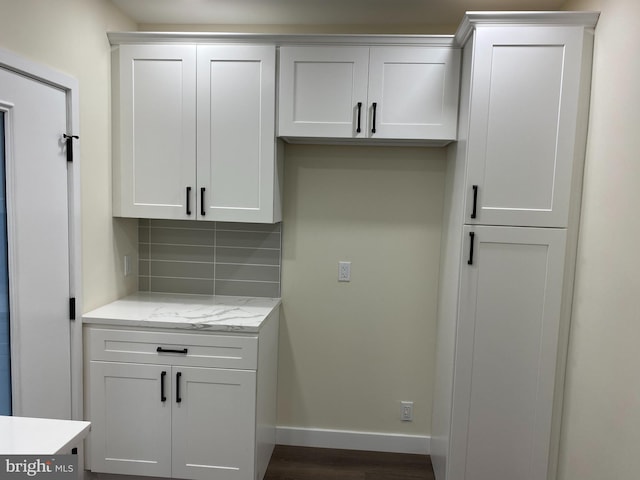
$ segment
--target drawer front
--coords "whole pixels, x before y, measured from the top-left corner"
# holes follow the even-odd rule
[[[127,330],[88,328],[87,333],[90,360],[112,361],[119,362],[160,364],[184,366],[210,367],[257,370],[258,336],[219,335]]]

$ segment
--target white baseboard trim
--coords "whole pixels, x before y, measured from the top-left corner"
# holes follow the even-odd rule
[[[276,443],[282,445],[315,447],[386,452],[420,454],[430,454],[430,436],[379,433],[339,430],[319,429],[292,427],[276,427]]]

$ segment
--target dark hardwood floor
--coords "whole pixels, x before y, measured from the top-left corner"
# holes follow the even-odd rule
[[[377,452],[300,447],[277,445],[273,454],[267,471],[264,480],[435,480],[430,459],[427,455],[400,454]]]

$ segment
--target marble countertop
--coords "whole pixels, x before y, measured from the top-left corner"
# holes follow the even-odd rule
[[[67,453],[72,447],[76,447],[89,432],[90,422],[81,421],[4,416],[0,416],[0,455],[51,455],[61,453]]]
[[[263,322],[280,304],[280,298],[185,295],[139,292],[83,314],[83,322],[90,324],[171,328],[213,331],[228,331],[254,333],[259,331]]]

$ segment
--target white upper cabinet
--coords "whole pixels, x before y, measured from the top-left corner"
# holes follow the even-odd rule
[[[470,121],[466,200],[468,223],[500,225],[566,227],[568,223],[572,183],[576,175],[580,175],[581,156],[577,118],[579,113],[581,92],[590,85],[583,61],[584,27],[531,26],[505,27],[478,26],[475,38]]]
[[[369,49],[361,47],[326,47],[312,46],[308,47],[282,46],[280,51],[279,120],[278,134],[282,136],[342,138],[366,138],[366,104],[368,75]],[[358,120],[361,127],[358,132]]]
[[[275,70],[276,54],[274,45],[131,45],[123,44],[114,52],[114,215],[127,217],[256,222],[271,223],[280,221],[280,192],[275,147]]]
[[[389,46],[385,47],[309,46],[282,46],[280,50],[279,118],[278,135],[289,138],[424,140],[447,142],[455,140],[459,81],[459,50],[448,47]]]
[[[199,218],[227,221],[264,222],[273,221],[274,214],[275,140],[275,48],[271,46],[240,46],[200,45],[197,52],[197,169]]]
[[[189,208],[194,212],[189,216],[187,206],[187,187],[195,189],[196,171],[196,94],[195,90],[196,74],[196,48],[189,45],[121,45],[115,54],[113,63],[114,123],[113,133],[114,173],[113,183],[114,193],[114,215],[123,216],[180,219],[195,219],[195,206]]]
[[[368,135],[373,138],[456,140],[457,127],[460,53],[458,49],[418,47],[374,47],[370,52],[368,102],[372,109],[370,113]]]

